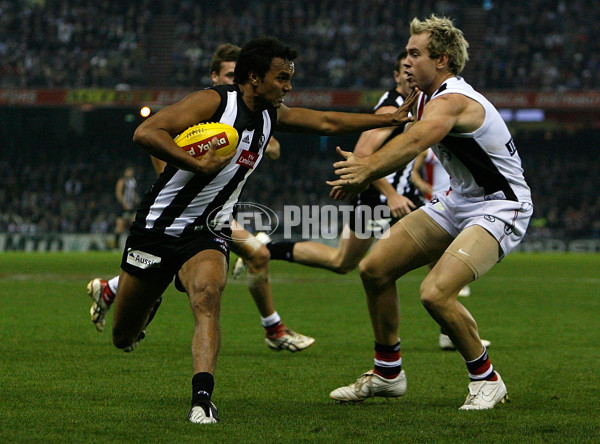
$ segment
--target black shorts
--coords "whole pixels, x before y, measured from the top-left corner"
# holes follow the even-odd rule
[[[352,199],[353,210],[350,216],[349,227],[353,232],[371,236],[376,236],[395,224],[400,219],[392,217],[389,208],[386,203],[382,203],[380,196],[382,194],[375,188],[371,185],[367,190],[359,194]],[[424,203],[419,195],[416,194],[412,195],[404,195],[408,198],[415,204],[416,208],[423,207]]]
[[[127,239],[125,249],[122,257],[121,268],[130,274],[139,277],[150,277],[162,279],[170,282],[186,262],[198,253],[205,250],[217,250],[224,254],[229,265],[229,241],[224,237],[219,236],[206,229],[181,237],[175,237],[153,232],[149,230],[141,229],[134,224]],[[230,237],[230,233],[222,232],[223,236]],[[178,289],[183,292],[182,288],[178,284]]]

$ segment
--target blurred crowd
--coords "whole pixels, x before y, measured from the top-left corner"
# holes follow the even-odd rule
[[[104,0],[0,0],[0,87],[142,87],[148,85],[149,74],[158,62],[150,48],[157,38],[174,41],[168,62],[174,70],[163,87],[203,87],[210,83],[207,71],[212,53],[218,44],[228,41],[240,45],[254,37],[265,34],[274,35],[300,50],[295,87],[330,88],[386,88],[389,84],[392,61],[408,39],[408,24],[414,16],[422,18],[433,12],[450,17],[465,31],[475,53],[470,63],[470,82],[479,88],[552,90],[600,87],[600,32],[597,24],[600,19],[600,3],[581,0],[532,0],[527,2],[456,0],[391,1],[383,0],[308,0],[304,1],[230,0],[213,1],[183,0],[177,3],[155,0],[131,0],[124,2]],[[165,30],[157,37],[153,21],[165,13],[175,18],[173,28]],[[480,14],[465,16],[469,8],[479,10]]]
[[[225,41],[240,45],[258,35],[271,34],[300,50],[294,82],[295,88],[355,88],[382,89],[390,87],[392,62],[408,38],[408,22],[415,16],[422,18],[433,12],[451,17],[466,33],[473,46],[468,81],[479,89],[530,90],[600,89],[600,2],[553,0],[510,1],[438,0],[345,0],[268,1],[264,0],[182,0],[176,3],[157,0],[0,0],[0,88],[17,87],[59,88],[80,87],[148,87],[148,77],[157,62],[151,46],[166,35],[155,35],[157,17],[172,16],[173,29],[162,30],[174,41],[168,57],[174,71],[163,87],[201,88],[211,83],[207,71],[214,48]],[[153,182],[153,173],[147,157],[137,147],[125,156],[119,149],[123,142],[72,137],[65,143],[44,138],[45,150],[33,157],[18,146],[3,147],[0,157],[0,232],[112,233],[119,208],[114,193],[115,182],[128,164],[136,164],[141,191]],[[600,161],[594,150],[600,143],[599,132],[571,134],[533,132],[520,134],[516,137],[534,197],[535,217],[528,235],[533,238],[600,238],[600,200],[596,191]],[[279,213],[285,204],[320,205],[331,202],[325,181],[331,178],[336,142],[318,137],[301,139],[280,134],[283,150],[282,159],[261,167],[245,188],[243,200],[264,203]],[[14,131],[0,121],[3,137]],[[85,146],[85,155],[72,153],[77,146]],[[340,144],[348,149],[353,145],[353,140],[347,139]],[[573,140],[581,141],[573,148]]]
[[[0,232],[41,233],[113,233],[116,217],[121,213],[114,192],[116,182],[127,165],[135,165],[140,193],[144,192],[155,178],[148,156],[139,147],[125,156],[116,144],[96,142],[89,145],[85,155],[64,163],[60,147],[48,147],[48,155],[32,157],[27,152],[15,153],[10,162],[3,156],[0,162]],[[517,146],[523,160],[526,178],[532,189],[535,208],[534,216],[527,235],[528,239],[550,239],[600,238],[600,196],[597,192],[597,179],[600,175],[600,159],[595,152],[600,143],[600,131],[573,134],[548,134],[541,132],[517,134]],[[282,157],[275,161],[265,159],[247,183],[240,201],[258,203],[268,206],[281,217],[284,205],[313,205],[338,204],[328,197],[329,188],[325,182],[333,177],[332,163],[336,160],[335,145],[350,149],[354,140],[350,137],[335,139],[283,134],[278,134],[282,147]],[[573,147],[573,140],[580,140],[578,145]]]

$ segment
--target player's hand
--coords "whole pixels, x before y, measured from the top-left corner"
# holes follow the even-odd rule
[[[215,136],[209,143],[209,150],[197,161],[200,163],[198,173],[206,175],[217,173],[230,163],[232,159],[238,152],[235,150],[225,156],[218,156],[216,153],[216,148],[218,145],[218,140]]]
[[[418,96],[420,91],[416,88],[414,88],[404,102],[392,115],[393,120],[395,125],[399,126],[413,121],[414,119],[411,115],[409,118],[409,113],[410,113],[417,101]]]
[[[344,151],[338,146],[335,150],[345,159],[334,163],[335,173],[340,179],[325,182],[332,187],[330,197],[336,200],[342,200],[353,196],[367,189],[369,182],[369,173],[367,157],[360,158],[354,155],[352,152]]]
[[[394,196],[387,198],[387,203],[390,209],[391,214],[395,218],[401,218],[413,211],[417,207],[411,200],[406,197],[402,195],[397,194]]]

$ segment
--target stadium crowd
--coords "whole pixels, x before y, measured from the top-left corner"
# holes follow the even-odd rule
[[[466,35],[477,55],[470,66],[470,81],[478,89],[571,89],[600,87],[600,31],[596,25],[600,19],[600,3],[581,0],[533,0],[528,2],[459,0],[389,1],[378,0],[314,1],[223,0],[219,2],[184,0],[168,7],[169,2],[142,0],[119,2],[104,0],[0,0],[0,87],[86,87],[147,86],[149,74],[157,62],[151,50],[153,19],[167,13],[175,19],[173,29],[162,30],[174,41],[169,62],[174,70],[164,86],[194,88],[210,84],[207,71],[212,53],[218,44],[228,41],[240,45],[252,37],[263,34],[274,35],[301,50],[295,81],[296,87],[327,88],[380,88],[389,86],[389,66],[408,36],[407,24],[413,16],[424,16],[432,12],[452,17],[458,26],[472,32]],[[477,19],[482,21],[467,26],[465,13],[470,8],[476,8],[484,13]]]
[[[226,41],[240,44],[259,34],[272,34],[301,50],[294,82],[295,88],[359,88],[382,89],[390,87],[392,61],[408,36],[407,24],[413,16],[424,16],[432,12],[452,17],[461,28],[465,26],[467,8],[479,8],[485,22],[473,28],[482,31],[480,35],[465,35],[480,52],[473,59],[468,80],[478,89],[531,90],[600,89],[600,3],[577,0],[534,0],[527,2],[425,0],[421,2],[372,0],[314,1],[223,0],[218,2],[183,0],[174,5],[167,1],[135,0],[120,2],[105,0],[0,0],[0,88],[21,87],[148,87],[148,74],[156,62],[150,54],[154,19],[166,13],[175,18],[172,33],[174,44],[169,60],[175,68],[166,87],[200,88],[210,84],[207,71],[215,46]],[[115,182],[132,157],[109,151],[106,145],[85,148],[98,153],[75,159],[59,145],[43,161],[4,150],[0,158],[0,232],[111,233],[118,209],[114,193]],[[598,133],[576,135],[583,141],[575,154],[563,148],[572,145],[567,135],[518,134],[517,138],[536,206],[530,237],[600,238],[600,200],[595,192],[600,162],[592,150],[600,141]],[[287,149],[299,142],[282,137],[283,160],[272,163],[250,181],[243,199],[267,204],[279,212],[284,204],[311,205],[330,203],[324,181],[330,178],[335,146],[322,147],[322,141],[310,139],[317,149]],[[136,160],[142,192],[153,176],[148,160]]]

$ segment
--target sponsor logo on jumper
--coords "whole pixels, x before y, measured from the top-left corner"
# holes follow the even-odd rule
[[[243,150],[238,159],[236,163],[247,168],[252,169],[253,169],[256,162],[258,158],[258,154],[256,153],[251,152],[247,150]]]
[[[210,144],[213,140],[217,139],[217,145],[215,149],[223,148],[229,145],[230,143],[226,133],[222,132],[214,136],[204,139],[184,147],[184,150],[194,157],[199,157],[205,154],[210,148]]]
[[[249,144],[250,142],[250,140],[249,135],[247,135],[243,138],[242,142],[245,143]]]
[[[496,220],[494,216],[490,215],[484,215],[484,219],[488,221],[493,223]]]
[[[138,250],[132,250],[130,249],[127,254],[127,263],[141,269],[156,268],[160,267],[161,262],[161,258],[157,256]]]

